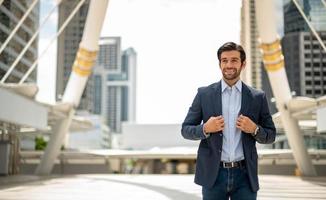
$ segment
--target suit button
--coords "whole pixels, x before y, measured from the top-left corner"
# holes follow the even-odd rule
[[[220,153],[223,151],[219,150],[219,154]]]

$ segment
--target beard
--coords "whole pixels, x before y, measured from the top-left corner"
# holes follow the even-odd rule
[[[229,80],[234,80],[239,78],[241,72],[242,66],[238,69],[236,68],[232,68],[224,69],[222,72],[222,76],[223,74],[224,79]]]
[[[240,67],[240,68],[235,67],[229,68],[224,68],[222,71],[223,78],[226,80],[230,80],[229,81],[238,79],[239,78],[243,67],[244,67],[244,63],[242,63]]]

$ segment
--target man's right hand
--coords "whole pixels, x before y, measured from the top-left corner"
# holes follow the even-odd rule
[[[204,124],[204,131],[206,134],[211,133],[215,133],[223,130],[224,128],[224,119],[221,114],[220,116],[214,117],[210,117],[208,121],[205,123]]]

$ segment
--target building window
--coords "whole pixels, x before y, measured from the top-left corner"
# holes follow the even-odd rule
[[[313,45],[313,49],[319,49],[319,45]]]
[[[307,71],[305,73],[306,76],[311,76],[311,72]]]

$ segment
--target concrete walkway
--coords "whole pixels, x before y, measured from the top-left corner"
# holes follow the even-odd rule
[[[106,200],[110,199],[115,200],[194,200],[201,200],[201,187],[193,183],[193,175],[109,175],[103,174],[95,175],[91,175],[52,176],[50,177],[24,176],[16,176],[0,177],[0,199],[3,200],[88,200]],[[322,177],[306,180],[297,177],[289,176],[261,175],[260,178],[261,189],[258,194],[258,199],[267,200],[279,200],[283,199],[289,200],[326,199],[326,178]]]

